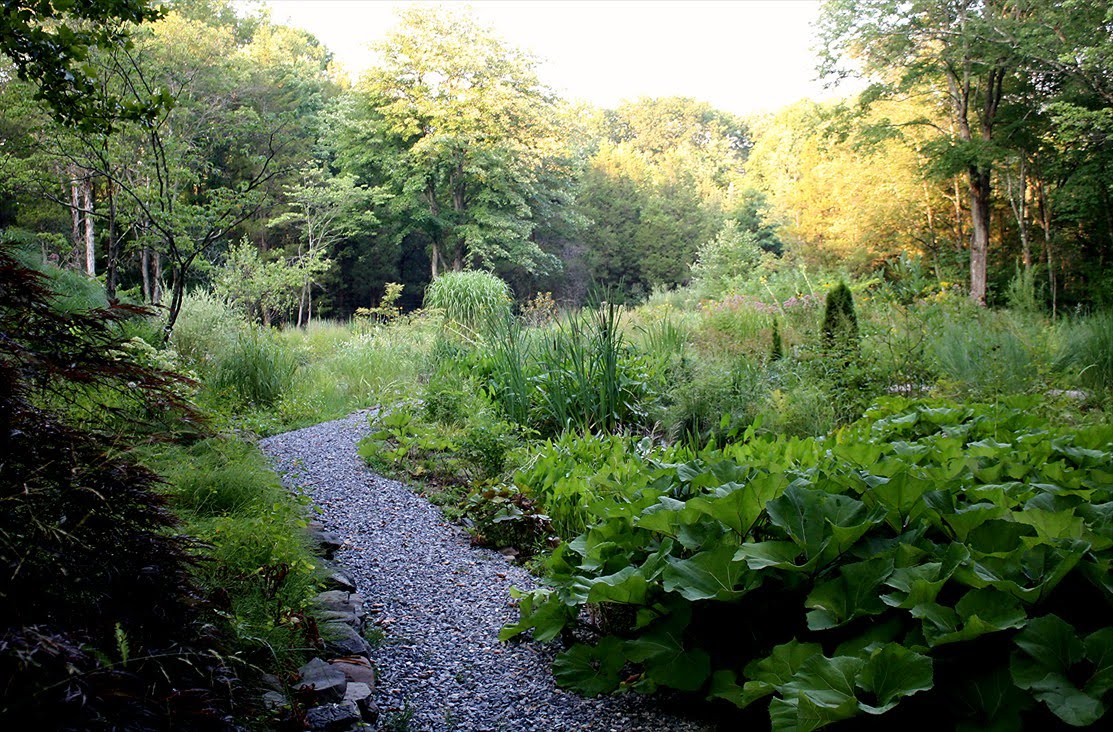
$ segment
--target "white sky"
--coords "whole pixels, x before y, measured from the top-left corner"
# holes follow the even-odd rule
[[[812,24],[818,13],[818,0],[530,0],[475,0],[471,2],[417,3],[382,0],[265,0],[275,22],[304,27],[330,48],[344,66],[356,73],[370,64],[372,57],[367,45],[381,39],[396,21],[395,10],[410,4],[444,4],[470,7],[479,20],[512,45],[531,52],[543,60],[539,70],[542,80],[568,99],[582,99],[602,107],[614,107],[619,101],[645,96],[690,96],[739,115],[775,109],[805,97],[822,98],[830,96],[816,79]]]

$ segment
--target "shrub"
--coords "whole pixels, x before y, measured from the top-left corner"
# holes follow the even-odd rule
[[[460,325],[473,332],[478,332],[487,328],[492,321],[500,319],[510,312],[511,302],[509,286],[495,275],[485,271],[461,271],[446,273],[437,277],[426,289],[424,307],[440,310],[446,320]]]
[[[1055,365],[1060,369],[1072,372],[1080,385],[1107,394],[1113,390],[1113,310],[1106,310],[1086,318],[1074,321],[1065,327],[1065,334]]]
[[[845,283],[840,283],[828,292],[825,309],[822,332],[825,347],[830,350],[853,351],[857,349],[859,336],[858,322],[851,291]]]
[[[247,328],[243,318],[227,301],[204,289],[196,289],[185,296],[170,342],[173,347],[189,367],[197,369],[203,375],[211,372],[217,358],[235,343],[236,338]]]
[[[209,384],[218,391],[226,393],[243,405],[268,406],[274,404],[291,386],[298,364],[296,358],[275,336],[269,328],[253,326],[237,335],[225,349],[217,354]]]
[[[581,640],[558,655],[553,670],[559,684],[590,696],[625,688],[651,693],[664,686],[724,701],[744,710],[732,728],[766,720],[776,730],[815,728],[855,717],[863,726],[875,715],[886,715],[878,728],[1052,728],[1101,724],[1113,685],[1102,670],[1113,650],[1108,574],[1113,554],[1107,507],[1113,499],[1107,468],[1113,460],[1113,428],[1056,429],[1031,412],[1033,401],[974,406],[892,399],[854,425],[823,438],[802,440],[748,433],[740,443],[661,466],[653,480],[602,505],[582,535],[553,552],[545,588],[519,594],[520,621],[502,629],[503,640],[528,630],[539,643],[574,629]],[[615,622],[594,633],[579,620],[596,606]]]

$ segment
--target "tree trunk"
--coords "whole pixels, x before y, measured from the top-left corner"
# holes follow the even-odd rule
[[[990,170],[973,167],[968,170],[972,228],[970,258],[970,298],[979,305],[985,306],[987,293],[987,263],[990,232],[991,189]]]
[[[80,252],[83,247],[82,224],[82,213],[80,184],[77,170],[75,166],[69,166],[68,171],[69,177],[70,209],[72,222],[71,239],[72,248],[67,266],[79,270]]]
[[[152,294],[150,270],[150,250],[144,246],[140,252],[140,269],[142,281],[142,295],[144,303],[152,303]]]
[[[118,239],[117,222],[117,209],[114,185],[110,180],[107,184],[107,194],[109,206],[105,271],[106,278],[105,283],[106,296],[110,304],[116,304],[118,300],[116,291],[118,278],[118,263],[121,247]]]
[[[95,233],[93,215],[93,196],[92,181],[90,177],[85,177],[82,182],[84,224],[85,272],[91,277],[96,275],[95,246]]]
[[[153,305],[157,306],[161,305],[163,292],[161,274],[161,258],[160,254],[157,250],[153,250],[152,267],[151,273],[153,281],[152,284],[152,294],[151,301]]]

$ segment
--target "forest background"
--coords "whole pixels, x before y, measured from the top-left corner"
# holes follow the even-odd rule
[[[1000,302],[1019,271],[1052,311],[1106,301],[1110,287],[1104,265],[1110,249],[1108,21],[1100,8],[1070,3],[1010,3],[998,13],[948,10],[896,13],[883,2],[834,2],[825,6],[821,31],[829,79],[847,72],[838,65],[850,57],[872,83],[861,95],[835,103],[803,102],[746,120],[690,98],[642,98],[605,110],[558,99],[536,75],[536,61],[461,13],[409,10],[380,50],[380,63],[352,84],[332,66],[329,51],[303,30],[272,24],[263,13],[238,14],[231,3],[179,2],[162,19],[136,29],[133,46],[89,54],[82,67],[101,99],[137,108],[156,96],[167,104],[150,120],[119,122],[113,135],[61,126],[32,101],[34,91],[8,70],[3,95],[5,205],[0,215],[4,238],[35,245],[46,257],[103,277],[107,296],[168,305],[172,325],[187,287],[209,283],[266,322],[303,322],[311,316],[346,317],[379,301],[388,282],[401,283],[405,308],[419,307],[424,286],[440,271],[479,267],[499,274],[523,301],[542,291],[575,306],[604,291],[627,302],[691,282],[696,259],[725,262],[730,277],[789,266],[834,267],[856,277],[917,262],[939,281],[962,287],[980,302]],[[868,12],[869,23],[848,22]],[[963,36],[951,43],[956,21]]]

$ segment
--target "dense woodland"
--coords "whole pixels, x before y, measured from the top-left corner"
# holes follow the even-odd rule
[[[1,0],[0,30],[0,720],[44,729],[303,728],[305,699],[266,709],[257,702],[264,673],[284,679],[323,646],[311,600],[323,576],[303,532],[311,507],[276,482],[251,439],[379,406],[360,453],[373,470],[405,479],[488,546],[512,549],[545,583],[514,598],[521,616],[501,637],[563,642],[553,670],[559,684],[584,694],[666,691],[702,719],[781,730],[922,728],[1003,729],[1100,728],[1113,694],[1113,512],[1113,314],[1113,10],[1088,0],[826,0],[816,29],[825,79],[860,78],[863,92],[833,102],[804,101],[747,119],[687,97],[631,99],[610,110],[558,98],[538,75],[538,61],[458,7],[419,6],[401,12],[366,73],[352,80],[311,34],[274,23],[260,7],[223,0]]]
[[[861,95],[836,103],[801,103],[748,120],[688,98],[637,99],[606,111],[556,98],[536,75],[536,61],[458,11],[409,10],[379,49],[381,62],[354,83],[333,66],[328,50],[302,30],[275,25],[261,14],[238,15],[228,3],[175,2],[159,19],[133,29],[130,46],[92,51],[82,63],[96,104],[134,111],[107,128],[73,128],[33,100],[35,86],[10,66],[4,76],[3,228],[5,239],[38,246],[44,256],[104,278],[107,297],[168,305],[173,316],[188,288],[210,284],[266,321],[302,323],[312,315],[344,317],[378,302],[388,281],[404,284],[403,302],[415,308],[431,276],[464,267],[490,269],[511,283],[518,298],[549,290],[558,301],[579,304],[604,291],[631,301],[690,282],[697,258],[723,246],[750,250],[741,268],[826,265],[859,275],[890,270],[903,256],[966,288],[978,301],[999,302],[1020,267],[1054,310],[1103,301],[1111,288],[1103,273],[1111,247],[1108,22],[1100,5],[1071,2],[905,7],[881,2],[830,2],[821,29],[830,80],[850,69],[874,82]]]

